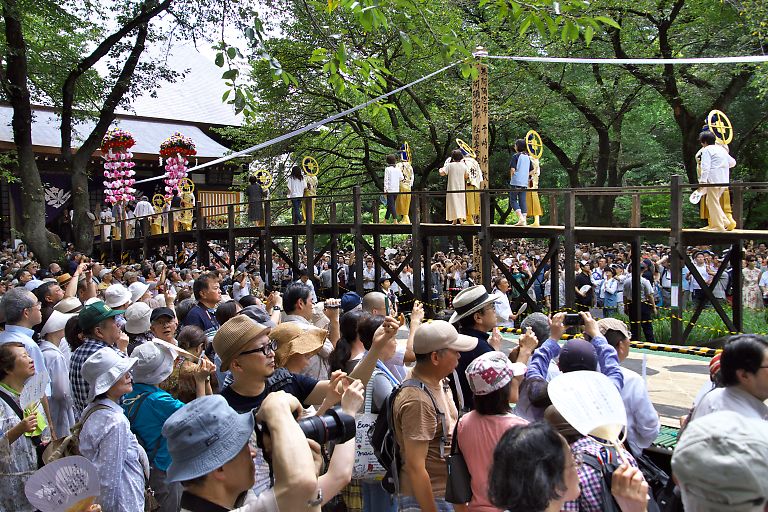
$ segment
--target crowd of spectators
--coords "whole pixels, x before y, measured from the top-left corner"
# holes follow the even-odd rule
[[[38,467],[37,450],[47,442],[79,432],[79,452],[96,466],[100,483],[99,503],[105,512],[144,510],[147,485],[163,511],[241,510],[245,511],[304,510],[392,511],[607,510],[646,510],[655,498],[642,472],[645,451],[659,433],[660,421],[642,377],[622,365],[637,334],[615,316],[625,303],[629,256],[627,247],[579,247],[573,265],[560,265],[577,273],[577,302],[569,307],[579,311],[581,337],[564,342],[566,314],[548,303],[549,268],[545,268],[529,293],[536,307],[520,313],[511,307],[521,292],[496,268],[491,290],[474,281],[472,258],[461,248],[436,252],[429,268],[435,284],[430,302],[443,318],[426,321],[424,304],[411,300],[401,286],[413,287],[412,268],[403,264],[408,246],[388,248],[380,255],[387,266],[404,268],[397,281],[377,272],[374,257],[364,254],[363,296],[353,292],[355,253],[328,254],[296,273],[275,256],[272,276],[260,276],[257,255],[235,268],[220,262],[207,269],[160,260],[125,265],[101,262],[71,251],[65,263],[41,268],[23,245],[0,255],[3,276],[0,303],[0,509],[33,511],[24,494],[24,483]],[[768,341],[759,335],[736,335],[727,341],[689,417],[672,461],[681,500],[692,510],[761,510],[768,501],[768,406]],[[549,382],[568,372],[601,372],[619,392],[627,414],[625,448],[608,448],[572,426],[548,398]],[[381,414],[388,411],[399,452],[396,489],[383,485],[380,471],[358,467],[361,437],[352,436],[331,444],[307,440],[298,419]],[[645,246],[641,258],[643,301],[651,310],[669,303],[667,249]],[[519,242],[498,247],[498,256],[521,288],[543,263],[544,250]],[[472,496],[465,504],[448,502],[446,458],[453,443],[463,452],[471,479]],[[30,378],[43,372],[46,390],[41,400],[22,411],[19,398]],[[720,260],[709,248],[691,248],[691,256],[705,280]],[[741,446],[718,458],[728,432],[706,425],[716,420],[735,427]],[[326,277],[331,257],[338,258],[341,295],[332,298]],[[750,247],[744,271],[760,268],[764,277],[765,245]],[[524,332],[509,349],[497,330],[498,325],[520,325]],[[605,487],[600,467],[617,458],[626,461],[607,475],[614,485]],[[696,288],[689,286],[690,301],[701,300]]]

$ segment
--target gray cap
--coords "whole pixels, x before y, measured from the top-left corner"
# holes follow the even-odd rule
[[[254,416],[250,413],[239,414],[227,404],[226,400],[220,395],[208,395],[192,401],[171,415],[163,425],[162,434],[167,440],[167,445],[172,461],[167,470],[167,482],[186,481],[206,475],[219,468],[236,457],[248,442],[254,430]]]
[[[754,510],[759,501],[761,511],[763,503],[768,497],[768,423],[762,419],[748,418],[731,411],[719,411],[696,419],[688,425],[677,445],[672,458],[672,468],[685,497],[695,500],[698,512],[723,511],[738,512]]]

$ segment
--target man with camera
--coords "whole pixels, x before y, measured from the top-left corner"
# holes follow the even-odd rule
[[[294,416],[300,414],[301,406],[296,398],[283,392],[275,392],[265,399],[255,419],[251,412],[238,414],[218,395],[206,396],[193,401],[170,416],[163,427],[163,435],[167,440],[172,461],[168,469],[168,481],[182,483],[184,490],[181,500],[181,512],[200,512],[233,509],[242,512],[319,511],[321,500],[312,452],[308,444],[295,441],[305,437]],[[276,486],[257,497],[248,491],[254,483],[255,471],[252,459],[254,454],[248,443],[257,421],[266,425],[270,433],[270,445]]]

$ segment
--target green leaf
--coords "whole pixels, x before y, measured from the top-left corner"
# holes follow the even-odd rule
[[[237,53],[237,51],[235,47],[229,47],[227,50],[227,54],[229,58],[229,59],[233,59],[236,57]]]
[[[238,76],[239,72],[237,69],[229,69],[222,74],[222,78],[226,80],[233,80]]]
[[[546,28],[544,23],[540,18],[539,16],[534,15],[533,17],[533,21],[538,33],[543,37],[546,37]]]
[[[521,26],[519,30],[519,34],[520,36],[524,36],[530,26],[532,22],[532,17],[533,15],[529,13],[527,16],[525,16],[522,22]]]
[[[224,56],[222,52],[217,52],[215,59],[215,65],[219,67],[223,67],[224,65]]]
[[[226,90],[222,97],[222,102],[226,102],[231,92],[231,89],[227,89],[229,90]]]
[[[584,37],[586,45],[589,46],[593,38],[594,34],[594,30],[591,26],[587,26],[584,31]]]
[[[616,21],[609,17],[603,16],[596,16],[593,18],[597,21],[615,28],[620,29],[621,27]]]

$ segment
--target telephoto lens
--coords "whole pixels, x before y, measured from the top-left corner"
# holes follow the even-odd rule
[[[307,439],[311,439],[322,445],[330,441],[340,444],[352,439],[355,437],[356,425],[356,421],[354,416],[344,413],[338,408],[332,408],[326,414],[319,416],[314,416],[302,419],[298,421],[299,426],[304,433]]]

